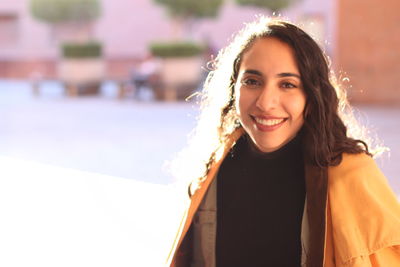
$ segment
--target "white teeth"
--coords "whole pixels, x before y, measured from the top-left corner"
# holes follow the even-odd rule
[[[257,123],[268,126],[273,126],[283,122],[285,120],[283,119],[264,119],[258,118],[256,117],[255,119]]]

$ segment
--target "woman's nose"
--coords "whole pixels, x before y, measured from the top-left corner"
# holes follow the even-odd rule
[[[279,90],[273,86],[269,85],[270,86],[266,85],[260,92],[260,93],[257,98],[256,103],[256,107],[263,111],[268,111],[268,110],[276,108],[279,103]]]

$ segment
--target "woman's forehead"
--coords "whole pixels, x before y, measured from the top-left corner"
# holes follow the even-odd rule
[[[267,37],[269,38],[260,38],[255,40],[254,42],[244,54],[241,61],[240,70],[249,69],[256,69],[260,71],[274,70],[277,71],[286,72],[299,73],[296,60],[294,56],[293,50],[288,44],[283,42],[276,38]]]

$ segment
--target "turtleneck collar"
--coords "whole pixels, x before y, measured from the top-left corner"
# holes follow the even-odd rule
[[[280,148],[274,151],[270,152],[263,152],[258,149],[248,134],[244,134],[241,139],[244,139],[239,141],[241,141],[245,143],[246,151],[245,149],[246,153],[247,154],[251,157],[255,158],[268,159],[273,159],[280,158],[286,156],[292,155],[294,152],[298,152],[301,151],[301,134],[298,134],[291,140],[286,144]]]

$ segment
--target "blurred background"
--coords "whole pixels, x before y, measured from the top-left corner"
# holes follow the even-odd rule
[[[48,201],[38,203],[46,215],[49,207],[42,203],[54,202],[55,195],[67,198],[75,189],[64,190],[60,187],[51,187],[45,177],[51,177],[70,184],[85,181],[88,192],[104,180],[101,190],[111,199],[122,199],[110,210],[120,209],[121,220],[137,220],[135,213],[141,203],[152,203],[156,207],[157,196],[167,194],[163,208],[168,209],[175,192],[166,188],[175,181],[168,171],[167,164],[185,145],[198,113],[196,101],[185,99],[199,90],[207,74],[207,62],[217,55],[218,50],[228,44],[233,34],[258,15],[281,16],[299,24],[317,40],[328,56],[341,84],[347,89],[349,98],[359,118],[391,151],[385,154],[377,161],[387,177],[393,190],[400,196],[399,166],[400,156],[400,93],[398,83],[400,72],[400,2],[395,0],[377,1],[369,0],[215,0],[19,0],[0,2],[0,143],[1,187],[10,194],[4,203],[17,202],[15,209],[26,210],[27,206],[19,200],[37,201],[36,195],[49,195]],[[124,244],[129,247],[137,241],[137,229],[158,241],[162,233],[144,227],[149,222],[141,217],[143,228],[135,228]],[[44,229],[49,225],[38,219],[37,226],[48,239],[51,235]],[[134,263],[135,259],[117,251],[114,255],[126,259],[125,263]],[[87,228],[77,225],[76,231],[82,239]],[[12,215],[14,211],[1,206],[2,213]],[[32,190],[19,191],[28,181]],[[101,215],[92,215],[93,223],[98,222]],[[82,204],[78,198],[75,203],[76,207]],[[100,251],[110,251],[108,247],[102,247]],[[126,225],[123,235],[130,231]],[[139,266],[158,266],[150,263]],[[15,232],[22,232],[21,228],[14,228]],[[122,186],[119,191],[115,181]],[[4,240],[0,245],[9,246]],[[100,250],[93,250],[93,257]],[[78,216],[70,210],[70,216]],[[13,226],[14,218],[8,221]]]

